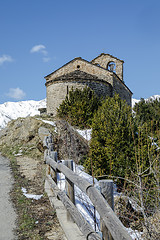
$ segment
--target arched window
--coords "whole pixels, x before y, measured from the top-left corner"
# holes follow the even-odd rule
[[[115,62],[112,61],[107,64],[107,69],[112,72],[116,72],[116,66]]]

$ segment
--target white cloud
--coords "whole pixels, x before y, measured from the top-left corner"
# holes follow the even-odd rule
[[[44,55],[48,52],[45,50],[46,48],[44,45],[40,44],[41,45],[36,45],[31,48],[30,52],[33,53],[40,52],[44,54]]]
[[[8,93],[6,95],[14,99],[19,100],[23,99],[26,95],[24,91],[18,87],[16,88],[10,88]]]
[[[13,60],[11,56],[7,55],[3,55],[1,56],[0,57],[0,65],[1,65],[5,62],[13,62]]]
[[[41,53],[43,56],[43,62],[47,62],[51,59],[48,57],[48,53],[45,46],[41,44],[37,45],[36,45],[31,48],[30,52],[33,53]]]

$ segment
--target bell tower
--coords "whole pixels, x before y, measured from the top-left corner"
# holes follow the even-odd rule
[[[122,82],[123,80],[123,65],[124,61],[112,56],[112,55],[102,53],[102,54],[97,57],[91,61],[91,63],[106,69],[109,71],[114,72],[121,80]]]

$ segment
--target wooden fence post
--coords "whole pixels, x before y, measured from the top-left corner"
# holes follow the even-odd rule
[[[103,196],[106,200],[114,212],[114,204],[113,187],[114,185],[113,180],[101,180],[99,181],[100,187],[100,191]],[[101,221],[101,227],[102,235],[104,240],[113,240],[112,236],[111,235],[108,230],[104,224],[102,220]]]
[[[57,157],[57,152],[56,151],[52,151],[50,152],[50,156],[56,163],[57,161],[58,158]],[[56,170],[54,171],[53,169],[52,173],[52,177],[55,183],[57,184],[57,171]]]
[[[50,136],[48,144],[49,152],[50,157],[52,152],[53,152],[54,148],[52,141],[52,138]]]
[[[75,196],[74,189],[74,185],[67,177],[65,180],[65,187],[67,195],[74,205],[75,205]],[[65,160],[64,163],[65,167],[66,166],[73,171],[73,160]],[[67,218],[69,221],[73,221],[71,216],[68,212],[67,217]]]

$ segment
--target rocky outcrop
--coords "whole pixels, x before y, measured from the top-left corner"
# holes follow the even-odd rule
[[[77,163],[84,158],[87,154],[89,149],[88,142],[70,125],[66,121],[62,120],[58,120],[54,122],[56,126],[56,132],[54,126],[47,123],[40,119],[33,117],[29,117],[25,118],[20,118],[16,120],[11,121],[6,128],[0,131],[0,146],[6,146],[10,147],[15,146],[20,146],[20,153],[26,152],[25,148],[35,148],[35,156],[44,153],[43,141],[44,137],[52,134],[54,146],[54,150],[58,152],[58,160],[65,159],[72,159]]]
[[[9,145],[21,145],[25,143],[31,143],[34,138],[34,142],[38,137],[37,133],[38,129],[42,124],[41,121],[38,120],[32,117],[28,117],[26,118],[19,118],[16,120],[11,121],[7,126],[7,128],[2,130],[1,132],[0,145],[4,144]]]

